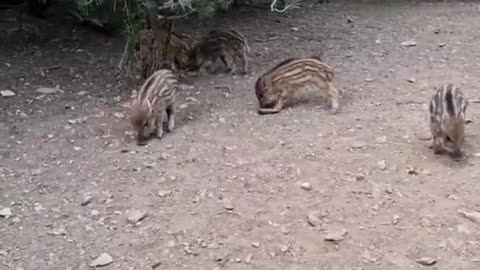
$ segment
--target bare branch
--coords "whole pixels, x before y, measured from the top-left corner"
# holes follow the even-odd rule
[[[157,20],[176,20],[184,18],[189,16],[194,13],[194,10],[192,10],[186,13],[181,15],[169,16],[159,15],[157,16]]]
[[[277,35],[274,36],[266,38],[255,38],[255,41],[260,43],[261,42],[266,42],[273,41],[279,39],[279,36]]]
[[[273,0],[272,4],[271,5],[271,11],[277,12],[279,13],[283,13],[290,9],[297,8],[299,8],[298,3],[300,2],[297,0],[293,0],[289,3],[285,5],[283,9],[278,9],[276,8],[277,2],[279,0]]]

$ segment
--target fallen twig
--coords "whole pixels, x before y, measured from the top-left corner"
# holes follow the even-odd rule
[[[192,12],[194,11],[190,11],[186,13],[181,15],[171,16],[158,15],[157,18],[157,20],[177,20],[188,17],[189,16],[194,13]]]
[[[255,41],[258,42],[266,42],[273,41],[279,39],[279,36],[277,35],[275,36],[274,36],[262,39],[263,38],[255,38]]]
[[[219,86],[214,86],[215,89],[227,89],[228,92],[231,92],[231,87],[226,85],[222,86],[223,85],[217,85]]]
[[[408,101],[400,101],[396,102],[396,105],[401,105],[416,104],[423,104],[426,102],[420,101],[406,100]]]
[[[62,65],[60,64],[56,65],[40,68],[43,70],[41,71],[49,71],[58,69],[62,68]]]
[[[374,29],[378,30],[382,30],[384,28],[381,27],[369,25],[365,25],[366,28]]]
[[[283,13],[292,8],[299,8],[298,3],[300,1],[296,0],[293,0],[289,3],[288,4],[284,3],[284,5],[283,9],[280,9],[276,8],[277,2],[279,0],[273,0],[273,1],[270,7],[271,7],[271,11],[281,13]]]

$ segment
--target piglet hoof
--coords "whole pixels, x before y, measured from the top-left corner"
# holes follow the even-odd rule
[[[336,114],[340,111],[340,107],[337,101],[331,101],[330,112],[332,114]]]
[[[156,135],[157,139],[162,139],[163,135],[163,129],[161,128],[160,127],[157,131]]]
[[[172,132],[175,127],[175,122],[174,118],[170,118],[168,122],[167,129],[168,132]]]
[[[280,111],[270,109],[260,108],[259,108],[257,112],[259,113],[257,114],[263,115],[272,114],[276,114],[280,112]]]
[[[446,152],[445,150],[438,147],[433,147],[434,151],[435,156],[436,155],[440,155],[445,153]]]
[[[147,144],[146,140],[137,140],[136,143],[137,146],[145,146]]]

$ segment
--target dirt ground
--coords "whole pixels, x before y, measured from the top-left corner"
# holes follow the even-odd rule
[[[4,39],[0,52],[0,90],[12,90],[16,96],[0,99],[1,115],[0,209],[6,217],[0,217],[0,269],[90,269],[90,264],[102,253],[108,253],[114,261],[101,269],[202,269],[377,270],[414,269],[469,270],[480,269],[480,217],[465,218],[459,211],[480,211],[479,153],[477,118],[480,104],[471,103],[466,115],[473,122],[466,127],[468,161],[457,164],[446,156],[436,156],[428,147],[429,132],[427,106],[434,85],[451,81],[461,85],[467,98],[478,99],[480,44],[478,29],[480,4],[473,2],[412,2],[365,4],[333,1],[313,7],[313,2],[303,2],[304,8],[282,15],[259,9],[244,9],[195,25],[195,29],[180,26],[185,31],[206,31],[216,26],[227,25],[242,31],[250,42],[251,71],[247,76],[205,75],[188,78],[184,83],[192,85],[179,93],[179,113],[175,130],[141,148],[134,143],[125,105],[132,88],[118,87],[115,71],[123,46],[119,38],[103,36],[81,29],[40,31],[40,36],[33,35],[30,44]],[[337,71],[335,84],[344,91],[341,101],[342,110],[336,115],[330,114],[324,102],[313,92],[307,99],[275,115],[259,116],[253,86],[258,75],[288,56],[320,54]],[[146,212],[146,218],[133,225],[127,220],[140,210]],[[36,88],[58,86],[63,92],[39,94]],[[4,34],[16,24],[3,22],[0,26]],[[414,40],[417,46],[401,46],[402,42]]]

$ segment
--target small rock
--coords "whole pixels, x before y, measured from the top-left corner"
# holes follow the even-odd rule
[[[111,264],[113,262],[113,258],[107,253],[102,253],[102,254],[90,263],[90,267],[106,266],[107,265]]]
[[[357,181],[361,181],[365,180],[365,175],[361,174],[357,174],[355,177],[356,182]]]
[[[427,169],[423,170],[422,169],[422,174],[427,175],[427,176],[431,175],[431,171],[429,170],[425,170]]]
[[[8,218],[8,217],[12,216],[11,208],[4,208],[0,210],[0,217]]]
[[[451,194],[450,193],[447,197],[448,199],[453,200],[458,200],[459,199],[457,195]]]
[[[86,91],[79,91],[77,94],[80,96],[84,96],[85,95],[89,93]]]
[[[386,161],[384,160],[382,160],[378,162],[377,165],[380,170],[385,170],[386,168]]]
[[[398,215],[394,215],[392,220],[392,224],[396,225],[397,224],[398,224],[400,220],[400,216]]]
[[[321,221],[320,220],[317,216],[313,214],[309,214],[307,217],[307,223],[311,226],[315,227],[319,225]]]
[[[284,226],[282,226],[280,230],[282,233],[286,235],[289,234],[290,230],[289,232],[289,229]]]
[[[441,241],[438,245],[439,248],[444,249],[447,247],[447,243],[444,239],[443,241]]]
[[[9,90],[2,90],[1,92],[0,90],[0,95],[3,97],[11,97],[16,95],[13,91]]]
[[[410,167],[412,166],[408,167],[407,168],[407,173],[410,175],[417,175],[420,173],[418,173],[416,168],[414,167]]]
[[[440,43],[438,46],[441,48],[446,47],[446,43]]]
[[[480,158],[480,152],[478,153],[473,154],[474,157],[479,158]]]
[[[49,235],[58,236],[62,236],[67,234],[66,229],[63,227],[55,229],[54,229],[47,231],[48,236]]]
[[[387,141],[387,137],[385,136],[380,136],[382,137],[377,137],[376,140],[377,143],[385,143]]]
[[[353,149],[357,149],[362,148],[367,144],[361,141],[354,141],[356,142],[352,142],[350,145]]]
[[[373,256],[370,252],[366,251],[365,251],[362,256],[362,259],[363,257],[365,263],[373,263],[377,262],[378,259]]]
[[[129,223],[134,224],[138,223],[146,217],[147,217],[147,212],[145,211],[138,210],[134,209],[136,210],[131,211],[128,216],[127,219]]]
[[[233,202],[229,199],[224,199],[223,201],[223,205],[225,209],[230,211],[234,209],[234,207]]]
[[[162,265],[162,263],[161,262],[157,262],[151,265],[152,270],[153,269],[155,269]]]
[[[252,247],[259,248],[260,247],[260,243],[258,242],[253,242],[251,243]]]
[[[402,46],[409,47],[416,46],[416,41],[412,40],[407,40],[409,41],[405,41],[401,43]]]
[[[354,21],[352,17],[348,16],[347,17],[347,23],[353,23]]]
[[[158,196],[163,198],[168,196],[172,194],[172,191],[170,190],[162,190],[158,192]]]
[[[91,216],[96,217],[100,215],[100,212],[97,210],[93,209],[92,211],[91,209]]]
[[[245,263],[248,264],[250,264],[251,263],[253,259],[253,255],[252,254],[248,254],[245,259]]]
[[[416,79],[414,78],[408,78],[407,81],[411,83],[415,83],[416,81]]]
[[[373,78],[367,77],[365,80],[365,82],[373,82]]]
[[[87,195],[81,200],[80,204],[81,206],[85,206],[92,202],[93,198],[91,195]]]
[[[41,87],[36,89],[36,92],[43,94],[53,94],[58,92],[62,92],[64,91],[57,87],[55,88],[45,87]]]
[[[292,27],[291,30],[295,32],[299,30],[299,28],[297,27]]]
[[[72,125],[76,124],[80,124],[85,122],[87,120],[84,118],[85,119],[79,118],[75,119],[71,119],[67,120],[68,123]]]
[[[431,266],[435,264],[437,261],[436,259],[429,257],[424,257],[417,259],[416,262],[421,265],[427,266]]]
[[[198,253],[193,251],[192,251],[191,247],[189,243],[183,243],[184,245],[184,250],[185,254],[192,255],[198,255]]]
[[[40,212],[46,209],[41,205],[42,204],[36,203],[35,202],[34,209],[36,212]]]
[[[5,250],[0,250],[0,256],[4,256],[8,255],[8,252]]]
[[[33,169],[31,172],[31,173],[33,176],[37,176],[41,174],[42,173],[42,169],[38,168],[40,169]]]
[[[420,134],[422,135],[418,135],[416,136],[418,140],[427,141],[432,140],[432,136],[430,135],[424,134]]]
[[[328,241],[332,241],[336,242],[344,240],[345,237],[348,232],[346,229],[341,229],[343,230],[327,231],[324,237],[324,240]]]
[[[125,117],[125,115],[124,114],[119,112],[115,112],[113,115],[117,118],[120,119],[124,119]]]
[[[307,182],[305,182],[300,185],[300,186],[303,190],[308,191],[312,190],[311,184]]]
[[[391,185],[387,185],[385,189],[385,192],[389,194],[392,194],[393,192],[393,187],[392,189]]]
[[[153,163],[148,162],[144,162],[143,164],[145,168],[151,169],[154,168],[155,164]]]

